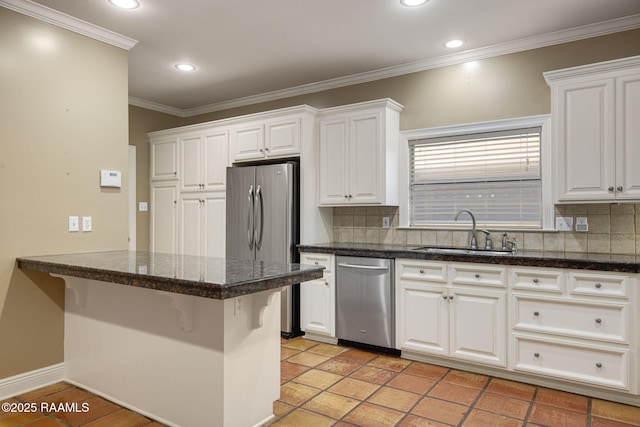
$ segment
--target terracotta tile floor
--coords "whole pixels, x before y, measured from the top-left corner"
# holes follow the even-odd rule
[[[538,426],[563,427],[621,427],[640,426],[640,408],[525,384],[403,359],[397,357],[350,348],[319,343],[299,337],[291,340],[281,340],[281,398],[273,405],[277,418],[270,423],[270,427],[347,426],[380,427],[463,426],[467,427]]]
[[[281,340],[281,398],[273,404],[276,417],[268,426],[314,427],[319,426],[405,427],[440,426],[491,427],[531,426],[570,427],[621,427],[640,426],[640,408],[525,384],[403,359],[356,349],[319,343],[299,337],[291,340]],[[88,403],[88,412],[0,413],[0,427],[161,427],[161,424],[69,384],[59,383],[2,401],[13,403]]]

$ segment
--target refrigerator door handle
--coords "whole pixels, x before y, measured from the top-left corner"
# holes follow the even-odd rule
[[[254,196],[253,185],[251,185],[249,190],[248,197],[248,205],[247,228],[247,238],[249,249],[252,250],[254,245],[254,235],[253,230],[254,226],[253,222],[254,200]]]
[[[255,194],[256,204],[258,204],[258,210],[260,214],[257,222],[259,226],[259,232],[257,226],[256,227],[256,231],[255,244],[257,250],[261,250],[263,234],[264,216],[264,206],[262,190],[260,185],[257,185],[256,193]]]

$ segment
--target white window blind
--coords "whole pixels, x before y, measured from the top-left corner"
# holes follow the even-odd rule
[[[542,207],[540,150],[541,127],[463,135],[448,136],[410,141],[410,211],[409,218],[411,226],[444,226],[454,224],[454,215],[461,209],[467,209],[473,212],[479,224],[486,226],[540,228],[542,224]]]

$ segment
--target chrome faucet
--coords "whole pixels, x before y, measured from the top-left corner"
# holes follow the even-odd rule
[[[461,213],[466,213],[471,217],[472,221],[472,229],[470,239],[470,249],[477,249],[476,227],[476,221],[474,216],[472,212],[466,209],[461,209],[463,210],[458,211],[454,219],[456,221],[457,221]]]

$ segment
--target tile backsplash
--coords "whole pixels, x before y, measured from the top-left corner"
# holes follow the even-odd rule
[[[640,254],[640,204],[578,204],[574,205],[559,205],[555,207],[556,216],[566,216],[577,217],[588,217],[588,232],[564,232],[546,231],[508,232],[510,238],[516,237],[519,249],[534,251],[556,251],[624,254]],[[334,224],[334,238],[335,242],[413,245],[467,246],[469,237],[468,229],[461,230],[425,229],[413,230],[405,228],[398,228],[398,207],[346,207],[334,208],[333,218]],[[500,247],[502,230],[491,230],[494,247]],[[382,217],[390,217],[390,228],[382,228]],[[477,232],[478,246],[484,246],[484,233]]]

